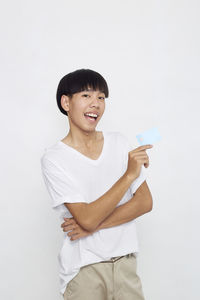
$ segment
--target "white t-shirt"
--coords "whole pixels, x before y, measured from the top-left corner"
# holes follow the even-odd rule
[[[41,156],[41,165],[44,181],[50,196],[52,208],[58,211],[63,222],[63,217],[73,217],[66,207],[63,203],[68,202],[72,203],[81,202],[91,203],[100,197],[115,184],[127,169],[128,159],[128,152],[135,148],[130,145],[126,136],[119,132],[103,131],[104,143],[101,154],[97,160],[93,160],[71,147],[60,141],[45,149],[45,153]],[[133,252],[137,255],[139,251],[135,220],[109,228],[102,229],[86,237],[71,241],[69,236],[64,231],[63,243],[58,256],[59,265],[60,289],[60,293],[63,294],[68,283],[79,271],[82,266],[110,259],[111,257],[120,256]],[[142,164],[140,176],[138,177],[130,186],[117,206],[125,203],[131,198],[137,189],[146,179],[146,170]]]

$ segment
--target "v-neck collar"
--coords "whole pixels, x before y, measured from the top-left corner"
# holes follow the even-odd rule
[[[103,129],[102,132],[104,140],[103,146],[100,156],[99,155],[98,159],[92,159],[85,155],[80,152],[74,148],[66,144],[60,140],[59,142],[58,140],[58,144],[62,146],[63,148],[67,149],[72,152],[76,153],[77,155],[90,163],[95,165],[99,163],[100,163],[100,162],[103,158],[105,154],[105,150],[107,143],[107,138],[106,133]]]

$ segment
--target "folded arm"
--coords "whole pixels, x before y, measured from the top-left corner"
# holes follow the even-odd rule
[[[68,233],[69,238],[71,235],[71,240],[75,240],[79,238],[87,236],[93,233],[102,229],[111,227],[123,224],[128,222],[146,213],[151,211],[153,206],[152,196],[147,184],[145,180],[137,190],[132,198],[127,202],[115,208],[113,212],[107,217],[92,231],[88,231],[83,228],[77,223],[75,219],[71,219],[64,222],[60,227],[63,227],[63,231],[73,230]]]
[[[97,227],[93,232],[95,232],[101,229],[107,228],[119,225],[130,221],[152,210],[153,204],[152,196],[146,181],[144,181],[137,190],[132,198],[127,202],[115,208],[113,212],[106,218]]]
[[[71,214],[75,219],[78,224],[86,230],[91,232],[107,217],[112,213],[128,189],[131,184],[136,178],[134,174],[130,175],[126,172],[125,172],[102,196],[95,200],[89,203],[82,202],[74,203],[70,203],[66,202],[63,204],[67,207]]]

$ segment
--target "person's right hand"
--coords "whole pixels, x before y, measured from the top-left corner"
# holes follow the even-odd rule
[[[147,154],[146,155],[146,150],[151,148],[154,146],[152,145],[142,145],[133,150],[128,153],[128,164],[127,168],[126,173],[129,177],[137,178],[140,174],[141,170],[141,165],[142,167],[143,163],[146,168],[149,166],[149,158]]]

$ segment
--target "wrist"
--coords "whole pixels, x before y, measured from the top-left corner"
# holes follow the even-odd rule
[[[135,174],[133,173],[129,173],[126,171],[123,176],[124,176],[124,177],[128,182],[129,183],[131,184],[136,178]]]
[[[100,229],[104,229],[104,225],[103,225],[105,220],[104,220],[90,233],[93,233],[99,231]]]

